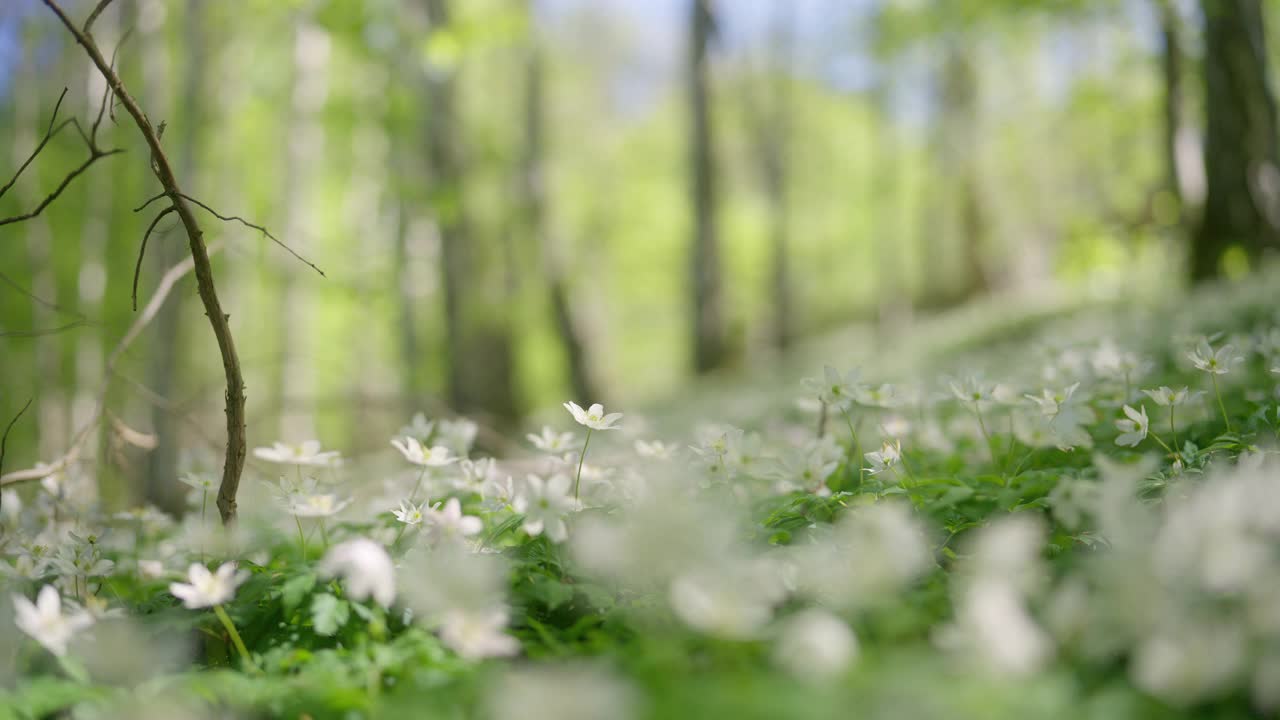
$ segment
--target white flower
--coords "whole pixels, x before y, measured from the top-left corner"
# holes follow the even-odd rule
[[[444,504],[443,509],[433,508],[431,513],[427,517],[427,523],[430,541],[433,543],[472,536],[478,534],[483,528],[483,522],[480,518],[472,516],[463,516],[461,509],[461,504],[457,498],[451,498]]]
[[[860,371],[855,368],[842,375],[839,371],[830,366],[824,366],[822,378],[809,378],[803,381],[806,388],[815,393],[820,401],[836,409],[843,409],[853,402],[863,387],[860,383]]]
[[[401,438],[393,438],[390,444],[397,448],[409,462],[417,465],[429,467],[443,467],[458,462],[458,457],[452,457],[448,448],[442,445],[438,445],[428,448],[424,447],[416,438],[407,437]]]
[[[1228,344],[1214,351],[1207,341],[1201,340],[1194,351],[1187,352],[1187,356],[1196,368],[1207,373],[1219,375],[1224,375],[1228,373],[1233,365],[1242,362],[1244,358],[1236,354],[1232,345]]]
[[[296,497],[293,501],[291,509],[293,515],[301,517],[328,517],[336,514],[350,504],[350,499],[339,500],[335,494],[315,494]]]
[[[16,521],[22,514],[22,501],[16,490],[4,490],[0,492],[0,510],[6,518]]]
[[[856,636],[843,621],[826,610],[811,608],[793,615],[783,623],[782,632],[774,651],[775,662],[797,677],[808,679],[822,679],[836,675],[845,670],[858,654],[858,644]]]
[[[485,508],[493,511],[498,511],[513,503],[517,496],[514,486],[514,482],[511,476],[500,477],[496,476],[487,478],[482,488],[481,494],[484,499]]]
[[[162,577],[165,573],[163,561],[157,560],[153,560],[139,559],[137,563],[140,576],[145,579],[156,579]]]
[[[881,428],[887,437],[896,438],[902,438],[911,432],[912,427],[911,422],[901,416],[895,415],[884,419],[881,424]]]
[[[1146,363],[1134,352],[1121,350],[1111,339],[1107,337],[1091,355],[1090,362],[1095,373],[1102,377],[1120,379],[1142,373],[1145,369]]]
[[[1128,405],[1123,405],[1123,411],[1128,419],[1117,420],[1115,425],[1123,433],[1115,439],[1115,444],[1123,446],[1134,447],[1147,437],[1149,430],[1149,420],[1144,406],[1140,406],[1140,410],[1136,410]]]
[[[776,489],[781,492],[790,492],[794,487],[794,482],[798,480],[803,489],[823,495],[830,494],[826,487],[826,479],[838,468],[838,463],[824,455],[820,448],[808,448],[804,451],[798,451],[790,456],[788,460],[780,463],[777,477],[780,482]]]
[[[717,567],[686,572],[676,577],[671,583],[668,599],[674,612],[684,623],[697,630],[726,638],[743,639],[754,636],[770,620],[774,608],[786,595],[775,565],[761,561],[725,559]]]
[[[479,428],[476,423],[464,417],[451,420],[446,419],[439,422],[436,437],[436,443],[447,448],[454,454],[460,456],[466,456],[470,451],[475,441]]]
[[[978,409],[984,409],[994,402],[996,387],[983,381],[974,375],[958,381],[950,381],[949,386],[952,393],[957,399]]]
[[[464,659],[475,660],[491,657],[505,657],[517,654],[520,648],[517,640],[503,632],[507,624],[507,612],[500,608],[484,609],[451,609],[443,614],[440,630],[440,640]]]
[[[399,504],[399,509],[391,511],[397,520],[408,525],[416,525],[424,521],[423,505],[415,505],[402,500]]]
[[[594,430],[609,430],[618,429],[615,424],[624,416],[620,413],[611,413],[606,415],[602,404],[598,403],[593,404],[585,411],[574,402],[567,402],[562,405],[571,413],[575,421],[584,426]]]
[[[65,616],[62,613],[60,594],[53,585],[45,585],[40,591],[34,604],[23,596],[14,595],[15,623],[19,629],[34,639],[56,656],[62,657],[66,652],[68,643],[74,634],[92,624],[93,620],[87,613],[79,612]]]
[[[187,473],[178,477],[180,482],[189,486],[198,491],[208,492],[216,489],[215,483],[210,476],[196,473]]]
[[[634,448],[637,454],[641,457],[659,460],[668,460],[672,458],[676,449],[674,445],[667,444],[657,440],[649,442],[642,440],[636,440],[634,444]]]
[[[418,412],[413,415],[410,424],[403,426],[396,435],[415,438],[422,442],[426,442],[431,435],[435,427],[435,423],[427,420],[424,413]]]
[[[1193,395],[1186,386],[1176,390],[1166,386],[1161,386],[1156,389],[1146,389],[1142,391],[1147,395],[1159,406],[1177,406],[1183,404],[1189,400]]]
[[[545,480],[535,475],[528,476],[525,489],[516,498],[513,506],[516,511],[525,515],[523,530],[532,537],[546,532],[548,538],[554,542],[562,542],[569,536],[565,518],[575,507],[576,503],[569,495],[571,480],[566,474],[556,474]]]
[[[212,573],[202,564],[194,563],[189,567],[188,574],[189,583],[171,583],[169,587],[172,594],[182,600],[188,609],[198,609],[222,604],[233,598],[236,589],[250,574],[246,571],[238,571],[235,562],[229,562],[220,566],[216,572]]]
[[[289,465],[321,466],[332,467],[340,464],[341,460],[337,451],[321,451],[321,444],[314,440],[309,440],[297,445],[290,445],[285,443],[275,442],[271,448],[255,448],[254,453],[255,457],[272,462]]]
[[[1042,415],[1049,418],[1056,417],[1060,411],[1061,405],[1069,401],[1081,383],[1076,382],[1058,393],[1048,389],[1044,389],[1039,397],[1028,394],[1023,396],[1036,403],[1039,407]]]
[[[542,427],[540,434],[527,434],[526,438],[538,449],[545,452],[555,454],[574,448],[576,438],[573,432],[557,432],[547,425]]]
[[[393,562],[383,547],[374,541],[364,538],[356,538],[333,547],[323,558],[319,567],[321,573],[329,577],[342,576],[348,596],[359,601],[371,597],[384,608],[391,606],[395,598],[395,583]]]
[[[490,457],[474,461],[463,458],[459,464],[461,474],[452,480],[453,487],[460,492],[470,494],[481,494],[489,477],[497,475],[497,465],[495,460]]]
[[[885,408],[892,408],[904,404],[904,399],[899,391],[894,386],[887,384],[882,384],[876,388],[864,385],[854,387],[855,397],[858,403],[865,406]]]
[[[878,474],[897,464],[901,458],[901,442],[895,439],[891,442],[886,440],[879,451],[868,452],[863,455],[872,466],[869,471],[873,475]]]

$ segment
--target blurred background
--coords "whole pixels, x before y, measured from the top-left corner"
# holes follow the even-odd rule
[[[815,339],[857,325],[882,344],[952,307],[986,300],[993,306],[1140,300],[1253,270],[1280,236],[1280,183],[1273,79],[1280,46],[1273,0],[115,0],[93,28],[141,105],[157,125],[185,190],[214,209],[260,224],[327,273],[318,274],[254,230],[201,217],[247,379],[250,447],[318,437],[329,447],[386,451],[386,439],[414,413],[464,413],[500,433],[569,398],[624,410],[680,397],[700,376],[771,367]],[[93,413],[109,355],[136,317],[129,298],[139,243],[157,208],[133,210],[158,191],[141,137],[121,110],[103,121],[102,145],[128,151],[97,162],[35,220],[0,226],[0,406],[6,419],[32,397],[34,414],[12,432],[7,469],[58,456]],[[115,366],[96,458],[111,473],[165,483],[200,448],[215,468],[222,445],[223,378],[215,345],[189,275]],[[103,97],[103,80],[39,0],[0,2],[0,167],[17,168],[42,138],[62,88],[69,89],[59,116],[91,121]],[[0,202],[0,218],[29,211],[87,154],[72,130],[59,134]],[[139,277],[139,306],[188,250],[173,216],[160,221]],[[64,0],[71,16],[84,19],[95,2]]]

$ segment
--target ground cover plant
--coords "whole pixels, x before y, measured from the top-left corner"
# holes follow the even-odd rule
[[[0,714],[10,717],[481,717],[504,718],[831,717],[1248,717],[1280,708],[1280,470],[1273,447],[1280,434],[1280,316],[1273,305],[1272,274],[1239,286],[1207,290],[1166,306],[1079,311],[981,348],[957,349],[923,378],[864,377],[837,359],[791,389],[790,401],[727,425],[712,406],[689,408],[703,423],[690,437],[669,435],[637,413],[566,401],[563,416],[524,439],[528,453],[494,459],[473,451],[477,426],[463,418],[414,417],[389,440],[384,458],[354,464],[320,442],[260,447],[253,454],[277,472],[245,478],[239,520],[224,528],[211,507],[215,470],[197,468],[173,481],[189,485],[188,513],[177,519],[148,506],[107,515],[94,500],[92,465],[73,465],[3,492]]]

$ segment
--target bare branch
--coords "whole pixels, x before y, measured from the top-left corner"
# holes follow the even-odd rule
[[[265,227],[250,222],[238,216],[225,216],[218,213],[207,205],[196,199],[183,194],[182,197],[205,210],[220,220],[227,222],[238,222],[245,226],[259,231],[300,261],[309,266],[323,277],[327,277],[321,269],[297,253],[270,233]]]
[[[71,121],[67,121],[55,128],[55,124],[60,107],[68,91],[64,86],[56,104],[44,137],[7,183],[0,190],[0,198],[4,195],[16,182],[25,170],[51,139]]]
[[[219,348],[226,382],[225,399],[227,442],[222,478],[218,493],[217,504],[224,524],[232,522],[236,515],[236,498],[247,452],[245,421],[245,399],[243,375],[229,324],[229,316],[223,311],[214,281],[212,268],[202,231],[178,183],[174,172],[160,141],[159,132],[127,90],[119,76],[103,56],[94,39],[75,25],[55,0],[43,0],[87,54],[130,116],[146,141],[150,152],[150,164],[157,179],[169,195],[185,229],[197,282],[197,289]]]
[[[176,211],[175,207],[171,205],[160,212],[153,220],[145,232],[141,243],[133,277],[132,292],[132,306],[134,311],[137,312],[137,292],[140,273],[149,237],[161,220],[167,215]]]
[[[4,273],[0,272],[0,281],[6,284],[19,293],[27,297],[38,304],[59,313],[76,317],[80,319],[85,319],[82,313],[64,308],[55,303],[41,298],[17,283]]]
[[[43,329],[23,331],[10,331],[0,332],[0,337],[7,338],[31,338],[55,334],[86,325],[87,321],[83,319],[79,319],[56,327]]]
[[[83,32],[87,35],[91,33],[91,27],[98,17],[110,4],[114,0],[100,0],[88,17],[83,26]]]
[[[91,137],[95,139],[105,111],[109,110],[109,115],[113,123],[117,122],[114,111],[117,104],[113,102],[109,105],[109,101],[113,96],[113,90],[109,83],[104,90],[97,114],[91,129]],[[128,28],[122,35],[112,52],[109,65],[114,71],[118,51],[131,36],[134,28]]]
[[[3,466],[7,445],[7,440],[14,426],[25,413],[32,403],[33,399],[29,399],[12,419],[11,419],[2,435],[0,435],[0,475],[3,471]],[[0,498],[1,503],[3,498]]]
[[[140,334],[152,321],[177,283],[195,267],[194,259],[189,257],[170,268],[163,276],[150,300],[112,351],[106,361],[106,378],[99,389],[94,411],[77,432],[65,453],[48,464],[0,475],[0,487],[39,479],[59,472],[77,462],[83,444],[102,417],[106,395],[114,378],[118,376],[116,366],[119,360]],[[221,249],[217,244],[208,247],[209,256],[215,254]]]
[[[168,193],[166,192],[162,192],[149,198],[141,205],[133,209],[134,213],[140,212],[154,202],[162,198],[167,197]]]
[[[101,151],[95,148],[91,148],[91,155],[79,166],[68,174],[52,193],[47,196],[35,209],[30,212],[6,218],[0,219],[0,226],[11,224],[31,219],[37,216],[63,192],[75,178],[80,175],[99,159],[124,152],[124,149],[114,149],[107,151]]]

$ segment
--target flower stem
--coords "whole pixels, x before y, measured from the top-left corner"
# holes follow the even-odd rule
[[[89,684],[89,677],[84,667],[75,662],[64,655],[55,655],[59,665],[64,672],[72,679],[81,684]]]
[[[299,517],[295,514],[294,516],[297,527],[300,540],[300,545],[304,561],[306,556],[306,542],[305,538]]]
[[[202,492],[201,528],[201,542],[200,553],[201,561],[204,562],[205,558],[205,539],[204,535],[205,525],[205,518],[207,503],[208,490],[204,489]]]
[[[992,438],[986,427],[980,408],[977,403],[973,403],[973,408],[982,433],[986,441],[990,455],[992,464],[996,464],[996,454]]]
[[[327,549],[329,546],[329,542],[327,536],[326,524],[323,517],[318,520],[324,549]]]
[[[854,455],[851,459],[857,463],[859,472],[859,482],[861,483],[863,479],[864,469],[863,463],[864,459],[856,430],[847,407],[843,407],[842,412],[848,426],[853,446]]]
[[[1229,433],[1233,432],[1231,424],[1228,416],[1225,407],[1219,387],[1216,374],[1210,374],[1216,397],[1226,425],[1227,432]]]
[[[1173,456],[1177,454],[1160,438],[1153,432],[1149,432],[1149,436],[1153,439],[1164,449]]]
[[[592,428],[588,428],[583,448],[580,454],[580,459],[576,474],[574,488],[574,495],[575,501],[579,499],[579,492],[582,469],[587,449],[592,433]]]
[[[241,656],[244,660],[256,673],[259,669],[251,656],[244,643],[233,622],[221,605],[219,604],[213,606],[215,613],[231,638],[234,645]]]
[[[410,504],[414,503],[417,493],[421,487],[426,473],[428,469],[427,466],[424,466],[418,477],[414,488],[409,497],[408,501]]]
[[[1169,409],[1169,423],[1172,437],[1175,446],[1180,446],[1181,444],[1178,439],[1175,423],[1174,415],[1175,413],[1175,405],[1170,404]]]

